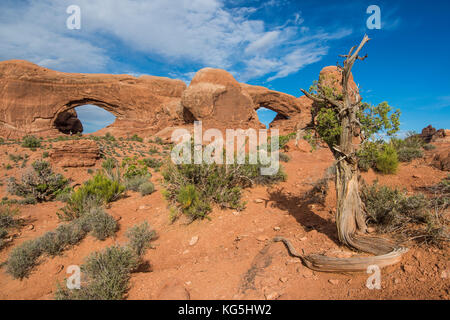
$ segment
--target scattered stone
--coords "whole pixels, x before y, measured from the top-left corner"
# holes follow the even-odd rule
[[[55,269],[55,274],[59,274],[60,272],[64,270],[64,265],[57,265]]]
[[[285,262],[286,265],[297,264],[301,263],[300,259],[290,259]]]
[[[175,280],[169,280],[162,288],[158,294],[157,296],[157,300],[190,300],[190,296],[189,292],[179,281]]]
[[[280,280],[280,282],[285,283],[289,280],[288,279],[287,277],[281,277]]]
[[[338,285],[339,284],[339,280],[335,279],[329,279],[328,282],[334,285]]]
[[[142,210],[146,210],[150,209],[150,206],[144,205],[142,205],[137,209]]]
[[[34,226],[35,225],[31,224],[26,228],[29,230],[34,230]]]
[[[274,229],[273,227],[274,231],[279,231],[282,229],[279,227],[274,227]]]
[[[276,300],[280,295],[280,294],[276,292],[272,292],[268,294],[265,294],[266,301],[267,300]]]
[[[400,284],[401,282],[402,281],[398,278],[395,278],[394,281],[395,284]]]
[[[235,216],[238,216],[239,214],[239,212],[235,211],[234,211],[231,213]]]
[[[255,239],[258,241],[263,242],[269,239],[267,236],[261,235],[263,236],[259,236]]]
[[[198,243],[199,238],[198,236],[194,236],[194,238],[193,236],[189,242],[189,245],[192,246],[193,246]]]
[[[449,270],[446,270],[442,271],[441,276],[440,274],[441,279],[448,279],[449,277]]]
[[[255,198],[254,203],[259,204],[264,202],[264,200],[260,199],[256,199]]]
[[[306,241],[307,239],[307,237],[306,236],[299,239],[301,241]]]
[[[376,232],[376,228],[372,227],[368,227],[367,230],[367,232],[371,234]]]
[[[183,253],[183,255],[187,254],[191,251],[188,250],[185,250]]]

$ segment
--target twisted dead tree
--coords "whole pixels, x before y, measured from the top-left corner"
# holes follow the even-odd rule
[[[314,101],[314,107],[312,112],[314,129],[327,144],[335,157],[337,204],[336,221],[339,240],[351,249],[376,255],[371,257],[355,257],[347,259],[335,258],[318,255],[302,256],[297,253],[288,240],[280,237],[273,240],[284,242],[292,255],[299,257],[307,267],[320,271],[339,272],[366,271],[368,266],[378,264],[379,268],[399,262],[406,249],[398,247],[392,242],[381,238],[368,236],[364,204],[360,196],[360,189],[357,151],[364,142],[373,134],[384,129],[389,136],[398,130],[399,121],[399,110],[389,115],[391,109],[386,102],[375,107],[363,102],[358,89],[353,83],[351,71],[355,62],[365,60],[367,55],[363,57],[359,56],[360,51],[370,39],[366,34],[359,46],[352,47],[348,54],[341,56],[345,58],[343,66],[337,65],[338,78],[321,78],[315,82],[309,91],[301,90],[307,97]]]

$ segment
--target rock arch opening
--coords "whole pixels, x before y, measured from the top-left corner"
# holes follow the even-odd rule
[[[116,119],[115,115],[104,108],[93,104],[84,104],[82,105],[78,105],[68,110],[62,112],[58,114],[54,122],[55,127],[63,134],[76,134],[80,133],[87,134],[94,133],[114,123]]]
[[[279,113],[266,107],[261,107],[256,110],[259,120],[268,130],[270,126],[274,121],[282,119],[286,119],[288,118]]]

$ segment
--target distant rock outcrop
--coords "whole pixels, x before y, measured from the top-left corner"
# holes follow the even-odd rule
[[[86,140],[72,140],[68,141],[64,141],[54,142],[52,145],[52,149],[50,153],[50,157],[51,161],[61,167],[70,167],[74,168],[79,167],[91,167],[95,165],[97,160],[100,158],[100,150],[98,146],[94,141]]]
[[[450,142],[450,130],[444,129],[437,130],[433,127],[430,125],[423,129],[421,134],[420,135],[421,138],[427,143],[442,141],[446,141]]]

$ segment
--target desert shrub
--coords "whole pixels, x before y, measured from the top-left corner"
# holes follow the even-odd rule
[[[141,186],[142,185],[148,182],[148,177],[146,176],[136,176],[126,179],[124,183],[127,190],[138,192]]]
[[[149,223],[145,222],[140,225],[136,225],[129,229],[126,234],[129,240],[129,244],[128,245],[134,252],[139,257],[143,255],[146,249],[148,249],[150,245],[150,242],[154,237],[156,233],[152,229],[151,231],[148,224]]]
[[[381,142],[367,142],[357,151],[358,161],[358,166],[360,170],[365,172],[369,170],[371,168],[375,169],[376,167],[377,158],[378,158],[382,144]]]
[[[8,206],[1,205],[0,208],[0,249],[2,248],[4,244],[4,240],[8,235],[8,229],[15,228],[20,226],[20,222],[14,217],[17,215],[18,211],[17,209],[13,210]]]
[[[30,240],[23,243],[19,246],[13,249],[8,259],[7,263],[7,267],[6,271],[16,279],[21,279],[27,276],[33,267],[37,264],[37,260],[41,254],[41,250],[39,242],[32,240]]]
[[[279,160],[283,162],[289,162],[291,158],[290,157],[290,156],[282,152],[280,152],[279,155]]]
[[[91,234],[99,240],[104,240],[109,237],[114,235],[118,228],[118,224],[114,218],[106,213],[102,208],[94,208],[83,218],[88,227],[91,232]]]
[[[127,231],[127,235],[129,242],[125,247],[113,246],[99,252],[95,252],[89,256],[81,267],[81,270],[87,279],[80,290],[69,290],[66,286],[59,285],[55,294],[55,300],[119,300],[124,298],[128,288],[128,283],[131,273],[137,270],[142,263],[141,258],[149,247],[149,243],[155,235],[155,231],[151,231],[146,221],[143,224],[134,226]]]
[[[41,140],[37,138],[34,136],[25,136],[22,141],[22,147],[31,148],[36,148],[41,147]]]
[[[88,233],[100,240],[104,240],[109,237],[114,235],[117,229],[117,222],[100,208],[95,208],[80,218],[59,226],[54,230],[46,233],[42,236],[36,239],[28,241],[13,250],[8,259],[7,264],[7,271],[15,278],[26,278],[36,264],[37,266],[37,260],[41,255],[46,254],[51,257],[59,255],[70,247],[75,245],[85,238]]]
[[[237,164],[229,165],[208,164],[204,163],[200,165],[192,164],[185,164],[175,165],[170,162],[163,172],[166,189],[164,193],[169,202],[193,220],[199,218],[205,218],[211,210],[211,203],[214,203],[223,208],[230,208],[240,210],[246,206],[241,200],[241,194],[242,188],[250,187],[256,184],[268,185],[274,183],[285,180],[286,176],[280,167],[278,174],[264,176],[260,174],[261,164],[254,165],[246,164],[241,165]]]
[[[128,289],[128,282],[131,274],[139,265],[139,258],[131,248],[125,247],[114,246],[105,249],[104,251],[93,253],[87,258],[85,264],[82,265],[81,269],[84,275],[87,279],[86,284],[79,290],[69,290],[65,287],[59,286],[55,296],[55,300],[119,300],[123,299],[125,294]]]
[[[148,173],[148,168],[144,160],[138,160],[137,157],[128,157],[124,159],[123,160],[121,166],[124,171],[122,176],[126,179],[129,179],[134,177],[139,176],[145,177],[146,176],[150,177],[151,176],[149,172]]]
[[[160,160],[152,158],[147,158],[143,160],[146,166],[153,169],[159,169],[163,164],[164,163]]]
[[[413,239],[420,242],[441,246],[444,241],[450,241],[450,237],[448,229],[449,222],[445,217],[444,213],[448,205],[449,195],[448,178],[435,186],[424,188],[433,195],[428,199],[422,194],[408,196],[406,192],[397,189],[384,186],[380,186],[376,183],[363,189],[362,198],[365,203],[369,221],[374,224],[380,232],[391,232],[403,239]]]
[[[94,177],[86,182],[80,187],[76,191],[72,192],[67,204],[61,211],[58,215],[62,220],[72,220],[79,217],[88,212],[89,212],[90,208],[106,204],[116,200],[125,191],[125,187],[118,182],[110,179],[102,173],[97,173]]]
[[[431,144],[425,144],[423,147],[424,149],[428,151],[436,149],[436,146]]]
[[[139,135],[135,134],[133,136],[129,138],[129,141],[134,141],[143,143],[141,142],[143,142],[143,138],[138,136]]]
[[[380,186],[375,182],[374,185],[363,188],[362,197],[366,206],[366,210],[370,221],[376,224],[381,231],[388,232],[392,231],[400,227],[404,227],[406,223],[413,222],[418,222],[423,223],[428,221],[429,215],[427,212],[428,201],[423,194],[408,196],[406,192],[401,190],[384,186]]]
[[[66,187],[69,181],[60,174],[55,174],[52,169],[49,163],[45,161],[35,161],[32,165],[22,176],[21,181],[23,183],[18,183],[15,178],[11,177],[8,184],[8,191],[12,194],[26,198],[33,198],[40,202],[53,200],[58,192]]]
[[[392,174],[396,173],[398,166],[398,158],[397,153],[395,149],[392,145],[388,144],[385,144],[379,153],[376,159],[376,166],[377,170],[385,174]]]
[[[423,157],[423,151],[424,143],[422,138],[411,131],[405,139],[398,139],[394,138],[390,140],[392,144],[396,150],[398,155],[398,160],[401,162],[409,162],[415,159]]]
[[[155,190],[154,184],[153,183],[148,181],[149,182],[145,182],[139,186],[139,192],[140,192],[142,196],[144,196],[152,194]]]

